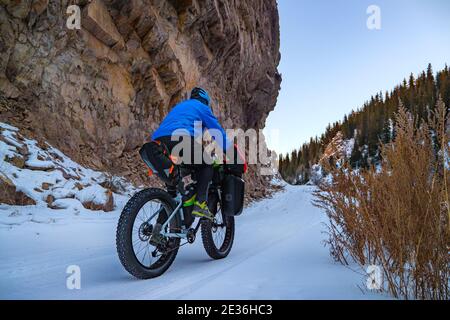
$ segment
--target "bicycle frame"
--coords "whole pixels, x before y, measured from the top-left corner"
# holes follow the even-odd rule
[[[184,221],[183,205],[183,201],[180,189],[177,190],[177,195],[174,199],[177,205],[175,209],[171,213],[166,221],[162,224],[161,229],[161,235],[168,238],[173,238],[188,239],[189,233],[192,229],[190,228],[186,228]],[[167,232],[165,231],[170,222],[175,218],[178,213],[182,222],[181,227],[181,232]],[[162,204],[161,208],[148,219],[148,222],[161,213],[164,208]],[[194,230],[195,234],[197,233],[201,224],[201,220],[199,220]]]
[[[182,231],[186,230],[186,232],[177,233],[165,232],[166,228],[169,224],[175,217],[178,213],[180,215],[181,221],[184,221],[184,218],[182,210],[181,210],[183,203],[180,195],[178,195],[176,199],[176,200],[178,204],[174,211],[171,213],[167,220],[162,226],[161,230],[162,230],[161,234],[166,237],[171,238],[178,238],[185,239],[187,238],[187,229],[184,228],[184,224],[182,224]]]
[[[184,216],[182,208],[183,208],[183,203],[181,195],[179,193],[175,199],[177,206],[173,212],[171,213],[166,222],[162,225],[161,230],[161,235],[168,238],[173,238],[188,239],[188,234],[190,229],[187,229],[184,224]],[[182,229],[180,233],[168,232],[165,231],[167,226],[169,225],[171,221],[175,218],[178,213],[182,222]],[[199,229],[201,223],[200,219],[194,229],[194,234],[196,234]],[[155,216],[161,212],[162,208],[156,212],[152,217],[150,217],[149,221],[155,217]]]
[[[182,208],[183,204],[182,198],[179,193],[175,199],[177,206],[173,212],[171,213],[166,222],[162,225],[161,230],[161,235],[168,238],[174,238],[187,239],[189,230],[185,228],[184,221],[184,216]],[[182,228],[181,232],[177,233],[171,232],[167,232],[165,231],[170,222],[175,218],[178,213],[182,222]],[[149,218],[148,221],[152,220],[156,216],[162,212],[163,208],[162,206],[158,211]],[[200,220],[194,229],[196,234],[200,226]]]
[[[176,200],[177,204],[177,206],[173,212],[170,215],[166,222],[162,225],[161,230],[161,234],[166,237],[176,238],[180,238],[184,239],[187,238],[187,232],[178,233],[174,233],[166,232],[164,231],[171,221],[175,218],[176,214],[180,214],[180,216],[183,222],[184,218],[183,213],[181,209],[183,204],[180,196],[177,196]],[[149,222],[158,215],[165,209],[163,205],[161,205],[161,208],[154,213],[147,221],[148,222]]]

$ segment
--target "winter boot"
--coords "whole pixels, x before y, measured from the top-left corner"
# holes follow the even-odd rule
[[[210,212],[206,201],[205,201],[201,203],[197,201],[196,200],[194,206],[193,210],[192,215],[202,218],[204,218],[208,219],[212,221],[214,220],[214,215]]]

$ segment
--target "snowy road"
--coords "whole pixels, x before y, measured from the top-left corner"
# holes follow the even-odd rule
[[[162,277],[146,281],[134,280],[121,266],[115,251],[115,230],[119,213],[81,215],[70,217],[55,217],[54,223],[28,222],[15,226],[0,224],[0,299],[7,299],[383,299],[382,295],[361,290],[364,286],[365,280],[362,275],[334,262],[321,242],[324,238],[322,222],[326,221],[323,213],[311,205],[311,187],[288,187],[285,192],[277,194],[274,198],[257,203],[245,210],[243,215],[236,220],[237,228],[234,246],[229,257],[225,260],[213,261],[206,254],[199,238],[195,244],[181,249],[174,264]],[[66,286],[66,267],[77,264],[81,269],[81,290],[68,290]],[[5,215],[4,210],[0,210],[0,214]]]

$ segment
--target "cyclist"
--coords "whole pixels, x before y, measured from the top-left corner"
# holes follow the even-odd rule
[[[184,101],[176,105],[169,113],[162,122],[159,127],[152,135],[152,140],[164,144],[170,153],[180,141],[172,141],[172,137],[180,137],[181,129],[184,133],[184,138],[188,135],[190,142],[191,150],[190,163],[183,164],[192,165],[196,173],[197,187],[197,191],[192,214],[197,217],[212,219],[214,218],[209,209],[207,203],[207,193],[209,184],[213,177],[213,172],[212,161],[205,159],[207,155],[203,153],[203,148],[202,143],[198,141],[198,135],[203,135],[203,130],[210,129],[218,130],[222,136],[222,143],[221,147],[225,154],[233,145],[227,137],[225,131],[222,127],[210,108],[210,98],[207,92],[203,88],[196,87],[191,92],[190,99]],[[201,151],[201,163],[194,163],[194,159],[198,159],[200,157],[195,155],[195,151]],[[202,127],[199,133],[195,127],[196,122],[201,122]],[[186,154],[181,154],[184,150],[181,150],[180,156],[185,159]]]

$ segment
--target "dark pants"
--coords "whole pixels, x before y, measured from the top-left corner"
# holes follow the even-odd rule
[[[213,177],[213,173],[214,173],[212,165],[205,163],[202,156],[202,162],[198,164],[194,162],[195,157],[194,150],[201,150],[203,156],[203,148],[199,143],[195,141],[193,137],[190,137],[191,153],[191,162],[189,163],[182,162],[182,164],[189,167],[194,169],[196,177],[197,185],[197,201],[201,203],[207,200],[208,187]],[[172,154],[172,150],[178,145],[179,141],[172,141],[171,136],[167,136],[156,139],[163,143],[169,150]],[[183,156],[183,152],[180,152],[180,156]],[[197,158],[200,156],[198,154]]]

